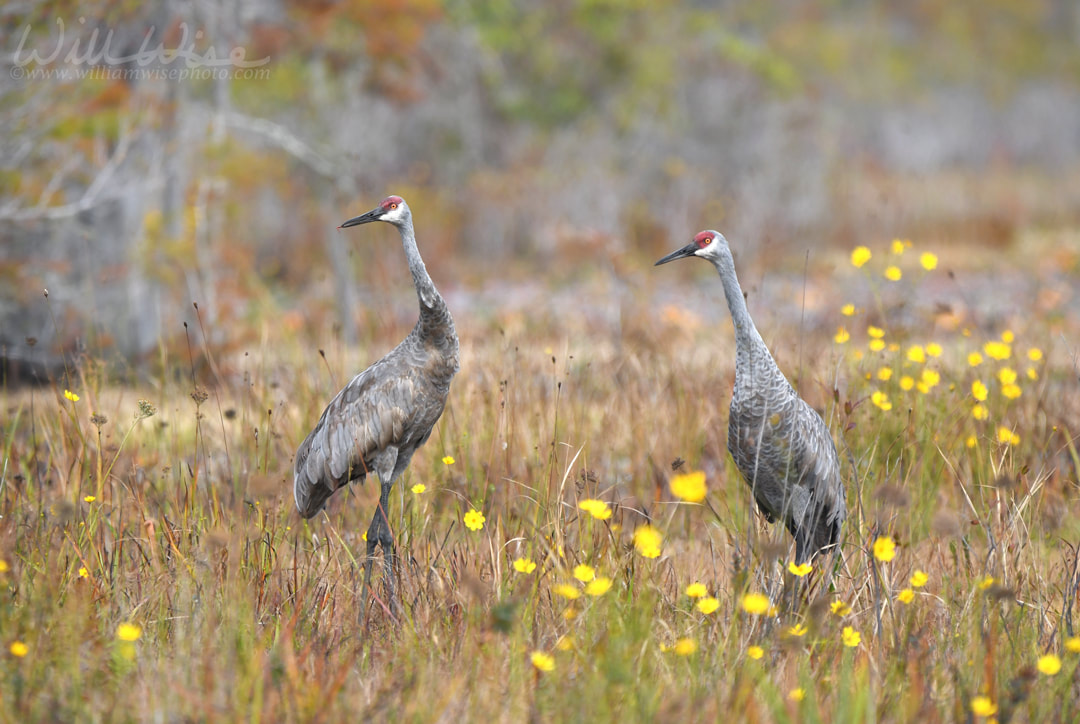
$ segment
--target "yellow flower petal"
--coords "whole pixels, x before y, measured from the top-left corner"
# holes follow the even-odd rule
[[[865,246],[861,245],[852,250],[851,257],[851,264],[857,268],[860,268],[868,262],[872,256],[871,251]]]
[[[588,499],[579,501],[578,508],[588,513],[594,518],[600,520],[606,520],[612,517],[612,511],[607,503],[603,501],[595,499]]]
[[[585,593],[590,596],[597,597],[602,596],[610,590],[613,584],[612,578],[604,577],[597,577],[586,584],[585,589]]]
[[[513,564],[514,570],[520,573],[527,574],[533,572],[536,568],[537,564],[528,558],[523,557],[514,560]]]
[[[752,592],[743,596],[740,605],[745,612],[752,615],[763,615],[770,609],[770,603],[768,597],[760,593]]]
[[[705,480],[705,473],[700,471],[683,474],[679,474],[672,477],[669,483],[672,494],[676,497],[687,502],[699,503],[705,500],[707,490]]]
[[[479,531],[484,527],[485,517],[481,512],[474,509],[472,509],[463,516],[463,522],[468,529],[474,531]]]
[[[697,602],[696,607],[702,614],[709,615],[716,611],[720,607],[720,602],[714,597],[704,597]]]
[[[1051,653],[1040,657],[1037,662],[1037,669],[1043,674],[1049,676],[1054,676],[1061,670],[1061,661],[1059,657]]]
[[[574,578],[580,581],[585,582],[592,581],[595,577],[595,571],[593,567],[585,564],[580,564],[574,567],[573,574]]]
[[[554,657],[541,651],[533,651],[530,656],[530,663],[538,670],[545,673],[553,671],[555,667]]]
[[[882,562],[889,562],[895,557],[896,551],[895,543],[890,537],[884,536],[880,536],[874,541],[873,548],[873,552],[876,559]]]
[[[687,596],[693,598],[704,598],[708,593],[706,586],[700,582],[696,582],[688,585],[685,591]]]

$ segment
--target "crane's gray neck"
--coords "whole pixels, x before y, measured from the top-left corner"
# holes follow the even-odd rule
[[[398,228],[402,239],[402,243],[417,293],[420,306],[420,318],[418,324],[421,333],[427,336],[445,336],[456,339],[453,321],[448,308],[433,282],[420,255],[416,242],[411,217],[407,217]]]
[[[740,385],[741,370],[757,370],[763,366],[776,367],[772,358],[749,313],[744,296],[735,271],[733,259],[729,251],[725,250],[716,258],[711,260],[721,277],[726,299],[734,326],[736,346],[736,388]]]

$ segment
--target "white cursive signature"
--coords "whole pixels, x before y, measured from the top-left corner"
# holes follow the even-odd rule
[[[245,49],[238,46],[233,48],[225,58],[218,58],[213,46],[200,54],[195,48],[195,41],[203,39],[203,31],[197,31],[189,45],[189,29],[186,22],[181,22],[180,27],[182,37],[176,48],[165,48],[161,42],[154,48],[149,47],[156,26],[150,26],[144,35],[143,41],[138,50],[130,55],[112,55],[110,47],[113,37],[113,30],[109,29],[99,47],[99,29],[92,29],[84,49],[79,38],[75,39],[62,62],[73,65],[98,65],[117,66],[133,62],[141,67],[157,62],[167,66],[181,59],[185,61],[187,68],[218,67],[255,68],[271,62],[269,57],[251,61],[247,61]],[[33,63],[44,66],[56,62],[63,51],[65,44],[65,25],[62,18],[56,18],[56,24],[59,29],[59,37],[51,53],[43,55],[34,47],[24,56],[25,46],[32,28],[29,24],[25,27],[22,36],[13,56],[13,64],[18,67],[24,67]],[[85,18],[80,18],[80,22],[85,22]]]

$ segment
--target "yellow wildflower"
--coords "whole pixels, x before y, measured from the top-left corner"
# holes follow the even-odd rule
[[[795,637],[801,637],[805,635],[807,631],[807,627],[800,623],[793,625],[786,630],[787,635]]]
[[[541,651],[533,651],[530,656],[530,662],[537,670],[545,673],[553,671],[555,667],[554,657]]]
[[[1038,374],[1035,368],[1028,366],[1025,373],[1028,378],[1033,381],[1038,379]]]
[[[939,357],[943,354],[943,349],[941,345],[935,342],[930,342],[932,343],[927,344],[925,349],[928,356],[933,357]]]
[[[976,715],[982,717],[989,717],[993,715],[997,712],[997,706],[991,701],[989,697],[980,695],[972,698],[970,704],[972,712]]]
[[[21,641],[17,641],[12,642],[9,648],[10,653],[17,658],[25,657],[28,653],[29,649],[27,645]]]
[[[880,339],[871,339],[868,343],[868,347],[871,351],[875,351],[875,352],[883,350],[885,348],[885,344],[884,340]]]
[[[590,596],[597,597],[602,596],[610,590],[613,584],[612,578],[604,577],[597,577],[586,584],[585,589],[585,593]]]
[[[753,615],[763,615],[769,610],[770,606],[769,599],[764,594],[753,592],[743,596],[740,604],[742,609],[747,613]]]
[[[861,634],[851,626],[845,626],[842,631],[842,640],[845,647],[855,648],[861,643]]]
[[[580,597],[581,591],[572,584],[564,583],[554,585],[552,588],[553,593],[569,600],[574,600]]]
[[[933,252],[923,252],[920,256],[920,263],[922,267],[928,271],[933,270],[937,267],[938,262],[938,258]]]
[[[900,379],[899,384],[902,390],[907,391],[911,390],[915,385],[915,380],[911,376],[907,375],[903,375]]]
[[[1041,349],[1036,347],[1028,348],[1027,355],[1028,359],[1034,362],[1042,360],[1043,356],[1043,353]]]
[[[997,434],[997,439],[1000,444],[1018,444],[1020,440],[1019,436],[1014,433],[1011,429],[1003,425],[998,427]]]
[[[640,555],[647,558],[656,558],[660,556],[663,536],[657,529],[650,525],[646,524],[639,527],[633,532],[633,541],[635,548]]]
[[[872,403],[884,411],[888,411],[892,409],[892,405],[887,394],[879,390],[875,390],[871,396]]]
[[[919,588],[924,586],[928,581],[928,575],[924,572],[922,570],[916,569],[913,573],[909,580],[910,585],[914,588]]]
[[[1018,374],[1011,367],[1003,367],[997,371],[997,375],[999,382],[1004,385],[1015,383]]]
[[[484,527],[485,517],[481,512],[474,509],[472,509],[464,515],[463,520],[464,523],[467,528],[473,531],[479,531]]]
[[[889,562],[895,557],[896,551],[895,543],[890,537],[884,536],[880,536],[874,541],[873,548],[874,557],[881,562]]]
[[[88,578],[89,574],[88,570],[84,565],[78,569],[78,576],[81,578]]]
[[[972,384],[972,395],[976,400],[981,402],[987,400],[988,389],[984,383],[980,380],[975,380]]]
[[[752,645],[747,648],[747,656],[754,660],[758,660],[762,658],[764,654],[764,650],[760,646]]]
[[[672,477],[669,484],[673,495],[678,498],[687,502],[698,503],[704,501],[706,495],[705,472],[698,471],[685,474],[679,474]]]
[[[937,371],[929,369],[923,369],[920,378],[920,382],[928,389],[932,388],[940,382],[940,375]]]
[[[884,334],[884,330],[880,328],[873,325],[869,325],[867,329],[867,334],[872,338],[879,339],[883,338]]]
[[[806,563],[796,565],[794,561],[788,563],[788,571],[798,577],[803,577],[809,574],[812,569],[812,564]]]
[[[708,593],[705,585],[699,582],[695,582],[687,586],[685,592],[688,597],[695,598],[701,598],[707,596]]]
[[[676,654],[682,656],[688,656],[694,653],[697,649],[697,645],[695,641],[689,638],[680,638],[674,645],[673,649]]]
[[[904,252],[905,246],[904,242],[899,239],[894,239],[891,243],[890,249],[892,254],[896,255],[900,255]]]
[[[834,336],[835,343],[840,344],[844,344],[850,340],[850,334],[844,326],[840,326]]]
[[[613,514],[607,502],[595,499],[587,499],[579,502],[578,507],[588,513],[594,518],[600,520],[608,520]]]
[[[1001,336],[1001,340],[1006,343],[1010,344],[1014,341],[1015,337],[1014,333],[1011,330],[1007,329],[1002,332]]]
[[[9,565],[5,559],[0,559],[0,573],[5,573],[10,570]]]
[[[81,399],[79,395],[69,390],[65,389],[64,394],[65,398],[70,401],[77,402]]]
[[[416,495],[420,495],[426,491],[426,487],[423,483],[419,483],[412,486],[411,492]]]
[[[443,464],[449,466],[455,464],[455,459],[451,456],[447,455],[442,458]]]
[[[972,416],[977,420],[983,420],[987,419],[988,415],[988,410],[984,405],[980,404],[975,404],[972,409]]]
[[[905,588],[899,592],[897,597],[900,602],[904,604],[910,604],[914,599],[915,595],[914,591],[910,588]]]
[[[977,583],[977,588],[980,590],[986,590],[990,588],[995,582],[995,577],[988,575],[983,578]]]
[[[531,573],[536,569],[537,564],[527,557],[523,557],[514,560],[513,565],[515,572],[526,574]]]
[[[891,281],[899,281],[902,277],[902,272],[898,266],[890,265],[884,270],[884,277]]]
[[[1015,384],[1007,384],[1002,386],[1002,395],[1008,399],[1015,399],[1021,396],[1022,392],[1021,388]]]
[[[909,361],[917,363],[923,363],[926,359],[924,348],[920,345],[913,345],[907,349],[906,357]]]
[[[805,690],[801,687],[793,689],[789,692],[788,697],[791,701],[800,702],[804,700],[805,696]]]
[[[580,564],[574,567],[573,574],[574,578],[580,581],[585,582],[592,581],[595,577],[595,571],[593,567],[585,564]]]
[[[839,616],[845,616],[852,612],[851,607],[845,602],[837,599],[830,604],[830,608],[833,613]]]
[[[892,368],[888,367],[883,367],[878,370],[877,375],[878,380],[887,381],[892,377],[893,372]]]
[[[1080,636],[1073,636],[1065,639],[1064,644],[1065,649],[1071,653],[1080,653]]]
[[[702,614],[709,615],[716,611],[720,607],[720,602],[713,596],[701,598],[696,605],[696,607]]]
[[[116,631],[116,636],[120,641],[129,642],[137,641],[141,637],[142,631],[141,626],[135,623],[126,622],[119,625]]]
[[[977,446],[977,438],[973,435],[969,435],[965,441],[965,446],[970,449]]]
[[[1061,659],[1056,655],[1051,653],[1040,657],[1037,662],[1037,669],[1043,674],[1049,676],[1053,676],[1060,672],[1061,666]]]
[[[857,268],[860,268],[870,260],[872,256],[871,251],[865,246],[861,245],[852,250],[851,257],[851,264]]]
[[[847,303],[842,306],[840,311],[843,316],[853,316],[855,313],[855,308],[853,304]]]
[[[1011,348],[1009,344],[1002,342],[994,341],[990,341],[984,344],[983,349],[987,356],[995,360],[1001,361],[1007,359],[1011,356]]]

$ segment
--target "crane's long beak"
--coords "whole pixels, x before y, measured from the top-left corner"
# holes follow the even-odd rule
[[[657,261],[653,266],[658,266],[678,259],[694,255],[698,248],[697,243],[691,243],[686,246],[678,250],[671,253]]]
[[[362,215],[350,219],[341,224],[338,228],[347,228],[373,222],[378,221],[382,211],[382,208],[376,208]]]

